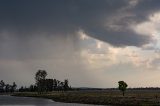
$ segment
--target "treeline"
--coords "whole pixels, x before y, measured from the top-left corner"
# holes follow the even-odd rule
[[[46,78],[47,74],[48,73],[44,70],[38,70],[35,75],[35,82],[37,82],[33,85],[29,85],[31,86],[27,88],[28,87],[23,87],[23,86],[19,88],[19,92],[36,92],[40,93],[52,91],[64,91],[71,90],[71,86],[69,86],[69,82],[66,78],[64,81],[60,81],[56,79],[48,79]]]
[[[2,79],[0,82],[0,93],[11,93],[16,91],[17,86],[15,82],[14,81],[12,85],[8,84],[6,84]]]

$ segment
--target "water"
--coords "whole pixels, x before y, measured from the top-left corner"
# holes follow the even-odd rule
[[[16,97],[4,95],[0,95],[0,106],[100,106],[98,105],[91,105],[83,104],[67,103],[63,103],[55,102],[51,100],[47,99],[36,98],[28,97]]]

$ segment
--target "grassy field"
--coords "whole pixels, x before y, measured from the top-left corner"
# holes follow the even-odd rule
[[[108,105],[114,105],[131,106],[160,106],[160,90],[130,90],[126,91],[125,96],[123,97],[121,92],[117,90],[99,90],[95,91],[89,90],[91,91],[73,91],[61,92],[63,91],[57,92],[51,92],[40,94],[35,93],[31,92],[17,93],[13,94],[13,96],[20,96],[33,97],[48,98],[58,102],[78,103],[91,104]]]

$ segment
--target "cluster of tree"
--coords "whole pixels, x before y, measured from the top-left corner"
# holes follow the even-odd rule
[[[40,93],[46,91],[46,92],[49,91],[54,91],[52,90],[58,91],[62,90],[65,91],[71,89],[71,87],[69,87],[69,83],[67,79],[64,80],[64,82],[60,81],[56,79],[46,79],[47,73],[45,70],[38,70],[35,75],[36,85],[35,83],[36,87],[33,87]]]
[[[37,92],[39,93],[51,91],[64,91],[71,90],[71,86],[70,88],[69,83],[67,79],[64,80],[64,82],[60,81],[56,79],[46,79],[47,73],[45,70],[38,70],[35,75],[35,81],[36,81],[35,85],[30,85],[30,87],[23,87],[23,86],[19,88],[19,92]]]
[[[6,84],[2,79],[0,82],[0,93],[2,93],[7,92],[5,93],[11,92],[15,92],[15,91],[17,87],[16,83],[14,81],[12,85],[8,84]]]
[[[18,91],[21,92],[36,92],[37,90],[37,86],[33,85],[31,85],[28,87],[24,86],[26,87],[21,86]]]

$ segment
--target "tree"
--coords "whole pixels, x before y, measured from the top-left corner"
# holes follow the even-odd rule
[[[30,92],[34,92],[35,90],[35,89],[34,85],[30,85],[29,90]]]
[[[61,81],[57,80],[57,89],[58,91],[62,90],[63,84]]]
[[[39,94],[40,93],[44,91],[45,89],[45,79],[47,75],[47,72],[44,70],[38,70],[35,75],[36,84],[38,89]]]
[[[7,84],[5,86],[5,92],[9,92],[10,90],[10,86],[11,85]]]
[[[127,87],[128,86],[126,82],[122,81],[120,81],[118,82],[119,86],[119,90],[121,90],[123,94],[124,97],[124,92],[126,91]]]
[[[56,90],[57,88],[57,80],[55,78],[53,81],[53,89]]]
[[[3,80],[1,80],[0,83],[0,92],[4,92],[4,90],[5,84]]]
[[[45,79],[45,85],[46,89],[45,87],[46,91],[52,91],[53,89],[53,79]]]
[[[15,82],[14,81],[12,86],[11,84],[11,92],[14,92],[15,91],[17,86]]]
[[[46,78],[47,74],[48,73],[44,70],[38,70],[35,75],[35,77],[36,83],[43,79],[44,80]]]
[[[24,87],[22,85],[19,89],[19,92],[24,92]]]
[[[68,80],[66,78],[64,81],[64,90],[68,90],[69,89]]]

